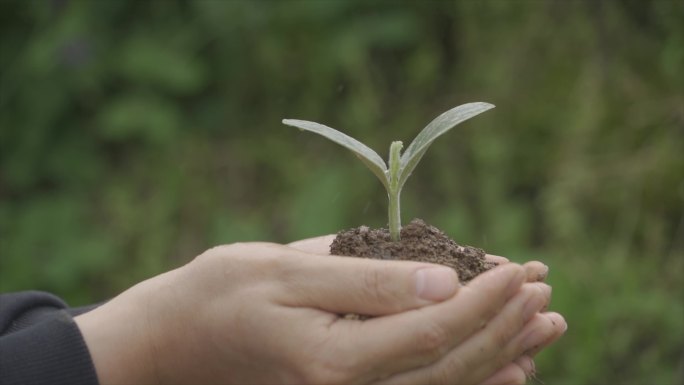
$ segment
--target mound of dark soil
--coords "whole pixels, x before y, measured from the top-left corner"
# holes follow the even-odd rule
[[[451,239],[443,232],[419,219],[415,219],[401,229],[400,242],[391,242],[388,229],[369,229],[366,225],[339,232],[331,245],[331,254],[338,255],[391,260],[408,260],[440,264],[455,268],[461,283],[466,283],[481,273],[495,267],[497,263],[486,261],[484,250],[469,246],[461,246]]]

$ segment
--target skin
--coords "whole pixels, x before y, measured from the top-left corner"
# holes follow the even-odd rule
[[[140,283],[96,309],[75,318],[91,353],[101,384],[224,383],[228,384],[267,383],[317,384],[522,384],[533,366],[530,356],[560,336],[565,329],[565,321],[557,313],[540,313],[550,302],[551,287],[541,282],[528,282],[529,268],[509,262],[479,276],[466,286],[460,286],[454,271],[424,263],[372,260],[333,256],[321,257],[323,244],[330,242],[324,237],[285,246],[267,243],[234,244],[210,249],[186,265]],[[347,313],[367,314],[376,317],[365,321],[345,319],[339,315]]]
[[[502,365],[500,369],[483,381],[481,385],[525,384],[528,378],[534,378],[536,373],[533,357],[538,353],[561,337],[567,329],[567,325],[563,317],[556,313],[545,313],[552,321],[552,331],[549,337],[536,347],[527,351],[522,355],[511,362]],[[333,234],[291,242],[289,246],[305,251],[318,254],[329,255],[330,245],[336,236]],[[548,275],[549,270],[547,266],[538,261],[530,261],[522,265],[525,271],[526,283],[544,282]],[[486,254],[487,259],[500,265],[511,262],[506,258],[501,256]]]

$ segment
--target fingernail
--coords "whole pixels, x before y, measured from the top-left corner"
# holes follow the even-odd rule
[[[416,291],[418,296],[422,299],[432,301],[442,301],[454,295],[458,286],[458,278],[455,271],[451,268],[433,267],[420,269],[416,273]]]
[[[560,314],[556,313],[548,313],[544,314],[550,319],[553,324],[553,325],[557,325],[558,323],[562,323],[562,333],[564,333],[567,331],[568,327],[567,321]]]
[[[549,267],[546,265],[544,265],[544,269],[543,272],[540,273],[537,278],[537,281],[541,281],[545,280],[548,276],[549,271]]]

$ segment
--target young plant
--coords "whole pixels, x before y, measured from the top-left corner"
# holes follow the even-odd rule
[[[428,148],[434,140],[458,124],[494,107],[491,103],[475,102],[462,105],[447,111],[437,117],[419,133],[403,154],[401,152],[403,145],[401,141],[393,141],[390,146],[388,167],[380,156],[370,148],[357,140],[337,130],[315,122],[291,119],[285,119],[281,122],[287,125],[319,134],[350,150],[376,175],[388,192],[389,202],[388,215],[390,236],[393,241],[398,241],[401,227],[400,208],[400,194],[404,184]]]

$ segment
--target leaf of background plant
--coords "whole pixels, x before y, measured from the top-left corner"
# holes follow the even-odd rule
[[[492,108],[496,107],[492,104],[481,102],[475,102],[462,105],[447,111],[437,117],[420,132],[406,150],[401,158],[401,167],[399,179],[399,186],[401,188],[428,148],[434,140],[458,124]]]
[[[389,189],[389,182],[387,172],[387,167],[383,159],[372,149],[355,139],[343,133],[332,128],[315,122],[292,119],[282,119],[284,124],[308,131],[313,132],[325,137],[338,144],[352,151],[356,156],[360,158],[367,167],[378,177],[385,187]]]

